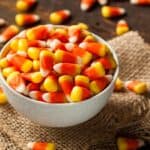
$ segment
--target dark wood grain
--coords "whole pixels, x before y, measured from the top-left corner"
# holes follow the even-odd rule
[[[100,7],[98,4],[94,6],[92,10],[88,12],[83,12],[81,11],[79,6],[80,0],[39,0],[39,4],[37,6],[32,12],[34,12],[40,15],[42,19],[41,24],[49,23],[49,13],[55,10],[62,9],[67,8],[65,9],[70,9],[72,12],[72,18],[67,22],[64,24],[74,24],[80,22],[84,22],[88,24],[89,24],[91,32],[92,31],[98,34],[107,40],[112,38],[116,36],[115,31],[116,21],[117,23],[118,18],[116,19],[106,19],[101,16],[100,11]],[[146,6],[135,6],[131,5],[128,1],[124,0],[112,0],[110,4],[110,5],[124,7],[127,11],[127,15],[123,17],[122,18],[127,20],[132,30],[137,30],[142,36],[145,40],[146,42],[150,43],[150,7]],[[15,23],[14,20],[16,13],[18,13],[15,7],[16,0],[0,0],[0,17],[3,17],[8,20],[9,24]]]

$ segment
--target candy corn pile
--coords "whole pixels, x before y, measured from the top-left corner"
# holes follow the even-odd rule
[[[8,47],[9,51],[6,56],[0,59],[0,66],[2,70],[2,73],[5,78],[7,83],[15,90],[20,93],[30,97],[36,100],[52,103],[78,102],[89,98],[97,94],[106,88],[112,79],[113,73],[116,67],[116,63],[108,47],[102,42],[98,42],[92,34],[87,30],[85,30],[85,26],[80,24],[78,25],[73,25],[67,28],[58,28],[50,25],[46,26],[38,26],[27,30],[19,37],[12,40]]]

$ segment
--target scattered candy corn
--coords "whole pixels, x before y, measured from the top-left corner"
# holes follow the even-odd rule
[[[81,0],[81,2],[80,7],[82,11],[87,11],[88,10],[95,4],[96,0]]]
[[[108,0],[97,0],[100,5],[106,5],[108,2]]]
[[[40,17],[38,15],[34,14],[17,14],[15,18],[16,24],[20,26],[23,26],[32,25],[40,21]]]
[[[11,25],[5,29],[0,35],[0,43],[4,43],[11,39],[13,37],[19,32],[19,28],[18,27],[14,25]]]
[[[74,86],[71,92],[70,97],[70,101],[73,102],[78,102],[88,98],[91,96],[91,91],[88,89],[84,87],[78,86]]]
[[[6,20],[2,18],[0,18],[0,27],[1,27],[7,24]]]
[[[0,85],[0,105],[6,104],[7,102],[7,98],[4,92],[3,91],[3,90]]]
[[[49,19],[50,17],[50,22],[53,24],[61,24],[68,19],[71,15],[71,14],[70,10],[65,9],[63,10],[59,10],[55,12],[53,12],[51,13]]]
[[[125,87],[129,90],[134,92],[138,94],[142,94],[146,92],[147,91],[147,87],[146,83],[141,81],[135,80],[131,81],[126,81],[125,83]]]
[[[27,144],[27,148],[29,148],[31,150],[56,150],[56,145],[53,143],[39,142],[30,142]]]
[[[124,15],[126,12],[124,8],[117,7],[107,6],[103,6],[101,10],[102,16],[106,18],[116,17]]]
[[[33,7],[37,2],[37,0],[18,0],[16,3],[16,8],[20,11],[27,11]]]
[[[140,148],[145,145],[144,141],[140,139],[133,139],[129,138],[119,137],[117,140],[117,142],[118,150],[138,150]]]
[[[129,31],[129,27],[126,21],[125,20],[122,20],[118,21],[118,22],[116,26],[116,34],[119,35],[123,34]]]
[[[124,82],[119,78],[118,77],[115,83],[115,91],[122,91],[124,88]]]
[[[130,3],[134,5],[150,5],[150,0],[130,0]]]

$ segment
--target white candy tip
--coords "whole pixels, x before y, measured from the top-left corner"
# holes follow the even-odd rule
[[[46,77],[49,73],[51,71],[47,70],[43,70],[42,68],[40,68],[40,72],[43,77]]]
[[[122,19],[123,20],[118,21],[118,24],[127,24],[127,22],[126,21]]]
[[[42,97],[45,102],[49,102],[50,100],[50,93],[46,93],[42,95]]]
[[[60,63],[56,64],[53,66],[53,68],[57,73],[60,73],[60,69],[62,64]]]
[[[72,50],[74,46],[74,44],[72,43],[67,43],[66,42],[65,47],[68,51],[72,51]]]
[[[126,13],[126,10],[124,8],[120,8],[120,12],[122,15]]]
[[[2,26],[6,24],[6,21],[2,18],[0,18],[0,26]]]
[[[5,43],[7,40],[2,36],[0,36],[0,43]]]
[[[38,15],[34,15],[34,19],[37,21],[41,20],[40,19],[40,16]]]
[[[86,43],[84,42],[83,42],[79,44],[80,49],[81,48],[85,48],[86,47]]]
[[[71,11],[66,9],[65,11],[64,9],[65,14],[69,16],[71,15]]]
[[[109,0],[98,0],[98,3],[101,5],[106,5],[108,1]]]
[[[126,81],[124,84],[125,88],[126,87],[133,81]]]
[[[34,146],[35,142],[30,142],[27,144],[27,148],[32,149]]]
[[[113,78],[112,75],[106,75],[106,79],[107,78],[109,82],[111,82]]]
[[[74,43],[76,43],[78,39],[76,36],[73,36],[69,38],[69,42]]]
[[[90,7],[86,4],[81,4],[80,7],[82,11],[87,11],[89,8]]]
[[[25,84],[21,83],[21,84],[17,86],[15,90],[21,93],[23,93],[25,89]]]
[[[138,4],[138,0],[130,0],[130,3],[133,4]]]

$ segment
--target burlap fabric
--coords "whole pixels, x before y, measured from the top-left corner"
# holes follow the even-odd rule
[[[122,92],[120,93],[114,93],[110,99],[109,103],[103,109],[96,117],[85,123],[74,127],[66,128],[45,128],[33,123],[16,112],[9,104],[4,106],[0,106],[0,150],[27,150],[26,144],[30,141],[51,141],[56,143],[58,150],[117,150],[116,141],[116,136],[124,136],[136,138],[141,138],[149,142],[150,142],[150,93],[140,96],[130,92]],[[120,37],[118,37],[109,42],[117,52],[120,60],[120,76],[123,80],[136,79],[140,79],[150,83],[150,47],[144,43],[143,39],[139,36],[137,32],[130,32]]]

